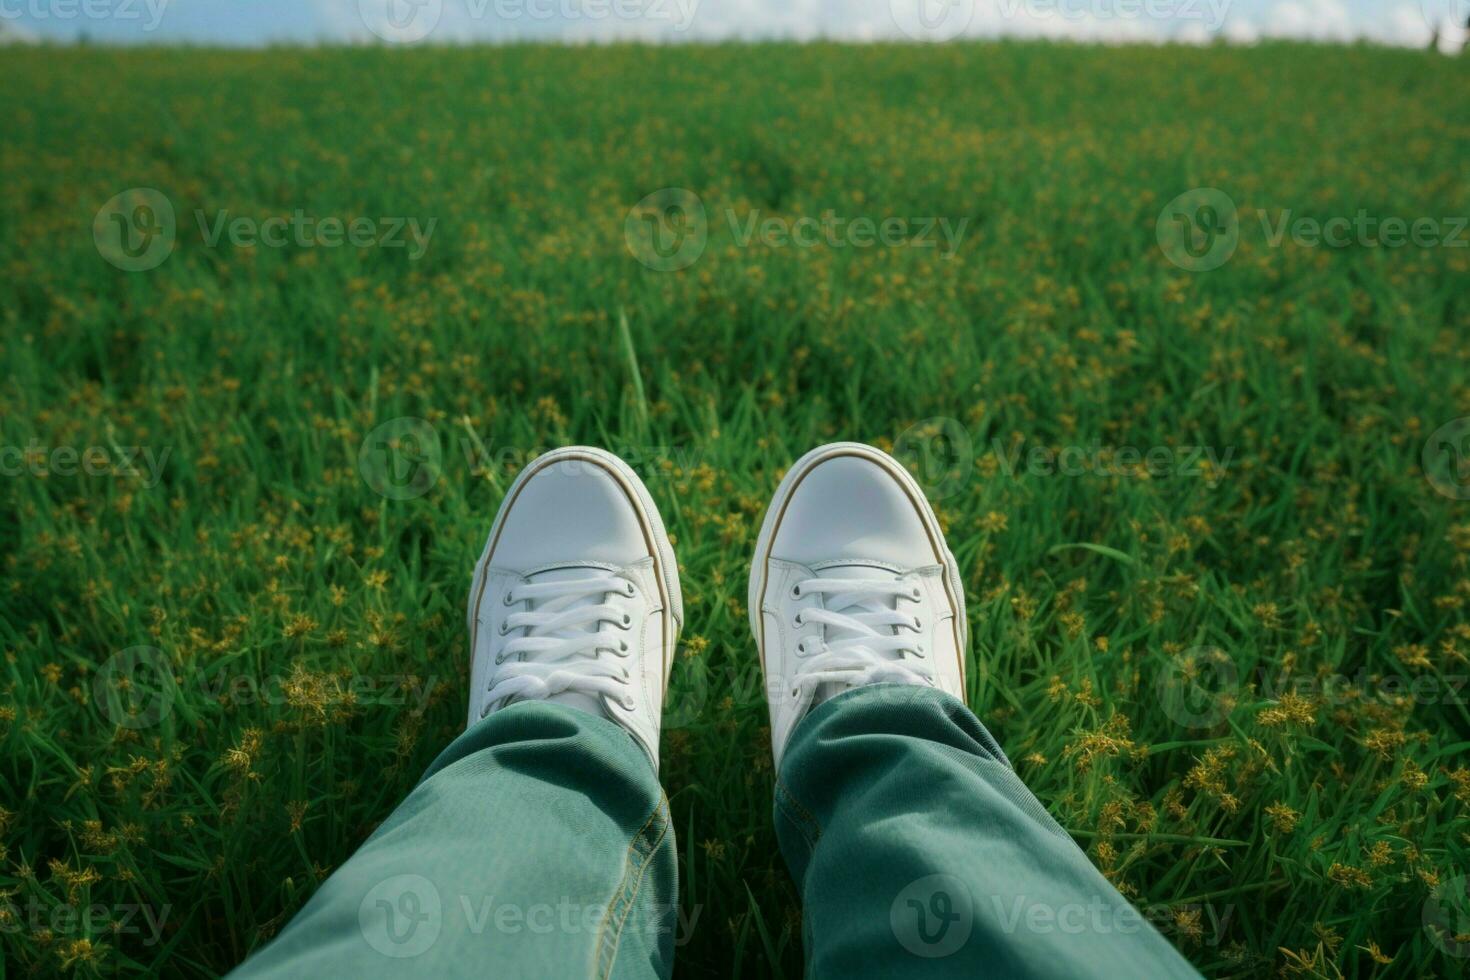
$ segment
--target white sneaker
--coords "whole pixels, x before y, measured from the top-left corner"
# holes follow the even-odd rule
[[[662,704],[683,614],[676,561],[657,509],[639,477],[616,456],[596,448],[570,447],[542,455],[524,469],[505,496],[474,574],[468,610],[472,657],[469,724],[517,700],[542,700],[567,704],[611,719],[630,731],[657,766]]]
[[[750,573],[748,607],[767,686],[773,749],[778,767],[791,731],[814,705],[852,687],[884,682],[935,686],[964,701],[967,630],[963,591],[954,557],[947,548],[935,514],[914,479],[900,464],[878,449],[858,443],[836,443],[813,450],[799,460],[781,482],[766,512]]]

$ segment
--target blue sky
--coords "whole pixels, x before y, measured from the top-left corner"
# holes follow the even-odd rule
[[[1094,40],[1175,40],[1197,42],[1218,35],[1241,43],[1276,36],[1342,41],[1363,37],[1389,44],[1427,44],[1431,19],[1456,17],[1461,24],[1470,12],[1470,0],[0,0],[0,32],[15,37],[72,41],[82,35],[97,41],[255,45],[278,41],[302,43],[460,43],[482,40],[549,39],[579,42],[636,38],[671,41],[747,37],[944,40],[954,36],[1042,36]]]

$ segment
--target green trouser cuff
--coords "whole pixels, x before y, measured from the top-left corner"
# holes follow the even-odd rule
[[[816,707],[794,732],[779,773],[775,804],[778,841],[804,899],[803,936],[810,976],[940,977],[1198,977],[1197,973],[1097,870],[1018,778],[993,737],[957,699],[927,686],[874,685],[844,693]]]

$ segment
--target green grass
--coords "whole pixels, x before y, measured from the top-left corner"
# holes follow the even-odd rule
[[[699,926],[677,959],[682,976],[800,975],[799,901],[774,845],[767,717],[744,611],[746,573],[763,505],[790,461],[820,441],[854,438],[905,451],[934,490],[971,601],[970,700],[1040,799],[1127,895],[1158,912],[1170,937],[1208,975],[1458,976],[1465,951],[1424,926],[1426,901],[1470,871],[1469,691],[1470,503],[1434,491],[1420,457],[1431,432],[1470,411],[1470,248],[1270,245],[1257,215],[1447,217],[1470,215],[1470,61],[1416,52],[1276,45],[1240,50],[990,44],[949,47],[758,46],[271,51],[9,50],[0,164],[0,445],[34,451],[0,480],[0,677],[0,974],[208,974],[226,970],[273,935],[409,790],[424,767],[463,727],[467,662],[463,610],[471,569],[508,481],[540,449],[580,441],[629,454],[676,536],[688,618],[670,697],[662,770],[679,837],[682,904]],[[435,219],[424,256],[400,248],[207,246],[194,215],[291,216]],[[969,219],[958,248],[742,246],[725,211],[738,215]],[[1191,274],[1165,259],[1154,230],[1166,202],[1201,185],[1227,192],[1240,212],[1240,248],[1222,268]],[[636,262],[624,237],[629,207],[664,186],[697,192],[710,215],[709,247],[684,271],[656,272]],[[104,262],[91,234],[99,207],[127,187],[157,188],[178,213],[177,247],[152,271],[123,272]],[[375,493],[358,453],[375,426],[403,416],[426,420],[442,459],[408,500]],[[1107,464],[1070,477],[1010,466],[1008,452],[1208,446],[1222,465],[1149,475]],[[162,465],[137,476],[76,473],[48,450],[138,446]],[[115,688],[130,656],[167,662],[179,685],[166,703]],[[166,918],[157,944],[120,910],[139,904]],[[103,691],[153,709],[139,728]],[[95,904],[106,914],[87,925],[53,912]]]

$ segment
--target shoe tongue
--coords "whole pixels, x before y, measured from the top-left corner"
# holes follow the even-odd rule
[[[900,578],[899,574],[887,568],[864,564],[835,564],[814,570],[815,577],[825,579],[860,579],[866,581],[886,581]],[[829,641],[850,638],[861,634],[854,631],[828,625],[826,634]],[[840,613],[858,613],[865,607],[871,606],[876,597],[868,596],[863,603],[863,607],[856,606],[838,609],[828,604],[827,608]],[[891,609],[897,608],[897,596],[888,596],[882,600],[884,607]],[[829,603],[833,595],[827,597]]]
[[[823,579],[859,579],[867,581],[879,581],[896,580],[902,576],[888,568],[866,564],[833,564],[814,570],[814,576]],[[846,690],[848,685],[830,681],[819,686],[814,693],[813,704],[818,704]],[[857,631],[829,625],[825,629],[825,638],[828,643],[865,635]],[[835,607],[829,604],[834,595],[827,595],[827,608],[837,613],[857,614],[872,606],[876,597],[869,597],[861,606]],[[892,609],[897,608],[897,596],[889,596],[882,600],[884,607]],[[896,653],[885,653],[877,655],[885,659],[899,659]],[[889,632],[896,632],[896,627],[889,627]]]
[[[834,564],[823,569],[813,569],[819,579],[862,579],[871,582],[875,580],[897,579],[899,573],[867,564]],[[867,598],[862,604],[839,608],[831,605],[834,595],[828,595],[828,608],[835,613],[854,614],[872,610],[876,598]],[[864,635],[858,631],[829,625],[826,629],[826,639],[830,642]],[[898,609],[898,597],[889,596],[881,599],[883,608]],[[888,632],[897,632],[894,627],[888,627]]]
[[[901,575],[890,567],[859,562],[827,564],[813,571],[817,578],[861,579],[871,581],[881,580],[883,581],[900,579]]]
[[[533,584],[572,581],[608,574],[605,568],[593,566],[564,566],[543,571],[527,576],[527,581]],[[605,715],[599,698],[582,692],[568,691],[547,697],[548,702],[566,704],[594,714]],[[604,594],[590,593],[563,607],[563,611],[597,605],[603,601]],[[594,633],[598,624],[592,623],[585,626],[568,628],[553,634],[538,633],[549,636]],[[559,660],[542,660],[549,663],[572,663],[590,659],[586,654],[573,654]],[[529,608],[535,610],[542,604],[533,601]]]

